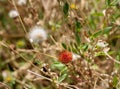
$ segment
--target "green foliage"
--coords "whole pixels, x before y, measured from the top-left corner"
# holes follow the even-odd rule
[[[82,27],[80,23],[81,22],[76,21],[75,24],[75,30],[76,32],[80,32],[81,27]]]
[[[104,56],[107,55],[103,52],[97,52],[95,56]]]
[[[85,51],[88,49],[88,44],[82,44],[81,47],[82,50]]]
[[[67,72],[68,68],[66,67],[65,67],[60,71],[60,75],[67,74]]]
[[[101,56],[106,56],[105,52],[101,51],[97,52],[95,54],[96,57]],[[109,51],[108,54],[111,55],[115,53],[114,51]],[[97,49],[99,49],[98,47]]]
[[[109,6],[110,6],[111,0],[106,0],[106,5]]]
[[[64,43],[62,43],[63,48],[66,49],[67,49],[67,45]]]
[[[57,69],[62,72],[63,72],[64,69],[66,72],[67,68],[65,65],[60,62],[55,61],[52,65],[51,64],[52,69]]]
[[[114,76],[113,79],[113,86],[115,89],[119,81],[117,76]]]
[[[58,79],[58,82],[61,82],[67,78],[68,74],[67,72],[68,68],[63,64],[59,62],[55,61],[51,66],[54,71],[55,69],[59,70],[59,75],[60,75]]]
[[[120,2],[120,0],[114,0],[111,2],[111,6],[113,6]]]
[[[102,30],[100,30],[91,35],[90,39],[91,38],[95,38],[105,34],[107,34],[107,36],[112,29],[111,25],[110,27],[107,27]]]
[[[67,75],[68,74],[63,74],[63,75],[59,77],[58,81],[61,82],[66,79]]]
[[[63,7],[63,11],[65,16],[68,16],[69,6],[70,5],[66,2],[65,2]]]
[[[117,52],[116,60],[119,61],[120,61],[120,51]],[[116,69],[120,69],[120,64],[116,63],[115,62],[115,67]]]
[[[96,25],[94,16],[92,15],[91,14],[88,18],[88,20],[90,28],[92,28],[92,30],[95,30],[96,29]]]
[[[112,27],[106,27],[105,29],[104,27],[102,34],[108,34],[112,29]]]
[[[76,21],[75,24],[75,38],[78,45],[79,45],[81,40],[80,41],[80,36],[79,32],[80,32],[82,26],[81,26],[80,22]]]
[[[101,35],[102,31],[100,30],[98,31],[93,34],[92,34],[91,38],[95,38]]]
[[[106,6],[110,7],[111,6],[115,6],[118,2],[119,4],[120,0],[106,0]]]
[[[25,85],[24,88],[27,88],[26,85],[29,86],[29,89],[51,89],[72,88],[78,88],[82,87],[84,89],[101,87],[101,85],[109,85],[108,87],[104,86],[105,89],[114,88],[119,89],[120,82],[119,78],[120,62],[120,54],[119,47],[120,49],[119,43],[120,44],[119,40],[120,36],[120,0],[83,0],[83,4],[80,0],[73,0],[74,2],[67,0],[59,0],[55,1],[50,0],[42,1],[38,3],[34,0],[30,4],[29,2],[25,5],[20,6],[15,3],[21,18],[18,17],[14,18],[10,18],[8,14],[12,9],[16,9],[12,2],[7,2],[7,0],[1,0],[0,3],[0,63],[0,81],[6,84],[12,89],[21,89],[24,87],[20,84]],[[35,25],[39,25],[44,28],[46,28],[47,33],[55,37],[51,39],[49,35],[47,40],[38,44],[30,43],[26,37],[30,28]],[[58,54],[63,50],[67,50],[72,52],[73,59],[76,58],[76,59],[67,64],[62,63],[58,60],[59,56]],[[68,41],[64,42],[61,41],[65,39],[61,36],[69,36]],[[8,70],[12,74],[4,78],[4,73],[8,74]],[[30,74],[27,70],[32,70],[35,74]],[[107,82],[103,82],[104,80],[113,81],[108,83]],[[46,71],[41,70],[45,65]],[[25,34],[23,30],[24,26],[26,30]],[[104,47],[104,41],[107,44]],[[54,40],[55,44],[52,44]],[[80,87],[76,86],[79,84]],[[14,48],[11,50],[12,46]],[[20,71],[23,69],[25,71]],[[35,36],[39,37],[40,35]],[[18,36],[15,34],[19,34]],[[99,76],[100,74],[100,80]]]
[[[79,42],[81,42],[79,33],[75,33],[75,38],[78,45],[81,43]]]

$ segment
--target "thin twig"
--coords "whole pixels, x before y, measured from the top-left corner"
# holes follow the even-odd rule
[[[27,31],[24,24],[23,23],[22,19],[20,15],[18,15],[20,21],[22,26],[25,33],[27,33]],[[12,0],[14,6],[16,10],[17,12],[18,10],[14,0]]]
[[[70,87],[74,87],[75,89],[79,89],[79,88],[73,85],[69,85],[64,83],[60,83],[57,81],[55,81],[55,83],[63,86],[69,89],[74,89]],[[27,72],[28,72],[35,75],[39,77],[41,77],[51,82],[53,82],[53,80],[51,79],[41,75],[34,72],[30,70],[27,70]]]
[[[93,89],[96,89],[96,84],[98,80],[98,78],[95,80],[94,87]]]
[[[13,49],[12,49],[6,44],[2,42],[0,42],[1,45],[11,50],[18,55],[25,61],[29,63],[37,69],[41,71],[40,68],[35,65],[30,61],[29,61],[22,55],[17,51]]]
[[[48,54],[42,53],[34,49],[29,50],[27,49],[17,49],[18,52],[27,52],[29,53],[33,52],[45,55],[46,56],[56,59],[57,59],[57,58]]]
[[[108,58],[117,63],[120,64],[120,62],[115,59],[112,57],[106,52],[104,52]]]
[[[21,52],[38,52],[39,53],[37,50],[26,50],[24,49],[22,50],[22,49],[21,50],[19,49],[19,50],[14,50],[14,49],[12,49],[8,45],[2,42],[0,42],[1,45],[9,49],[11,49],[14,53],[18,54],[20,57],[22,57],[26,62],[30,63],[33,66],[36,68],[41,71],[39,68],[40,68],[33,64],[33,63],[27,60],[24,56],[19,53],[21,51]],[[29,72],[39,77],[41,77],[48,80],[51,81],[51,82],[54,81],[51,79],[44,76],[38,74],[29,70],[27,70]],[[58,81],[55,81],[55,83],[59,84],[59,85],[63,86],[69,89],[73,89],[73,88],[70,88],[73,87],[73,85],[68,85],[68,84],[60,83]],[[80,88],[74,87],[75,89],[79,89]],[[45,55],[47,54],[41,53]],[[48,55],[47,56],[52,57]],[[70,87],[70,86],[72,86]]]
[[[30,70],[27,70],[27,72],[28,72],[35,75],[39,77],[41,77],[52,82],[52,79],[46,77],[36,73]]]
[[[11,89],[8,85],[2,82],[0,82],[0,86],[2,85],[3,86],[7,87],[7,89]],[[1,89],[2,88],[4,87],[0,87]]]
[[[31,88],[30,85],[26,84],[23,82],[17,79],[15,79],[16,82],[28,88]]]

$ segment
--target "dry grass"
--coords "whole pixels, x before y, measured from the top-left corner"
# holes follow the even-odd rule
[[[120,5],[119,0],[27,0],[26,5],[17,5],[18,0],[1,0],[0,3],[0,73],[0,89],[119,89],[120,87],[120,67],[119,69],[120,63],[120,30],[119,32],[120,26],[120,11],[119,13]],[[48,37],[45,41],[38,43],[31,43],[27,35],[32,27],[39,26],[43,28],[48,33]],[[64,50],[69,51],[77,55],[76,60],[69,62],[71,63],[64,64],[59,61],[59,53]],[[19,12],[19,16],[14,18],[10,18],[8,14],[13,9]]]

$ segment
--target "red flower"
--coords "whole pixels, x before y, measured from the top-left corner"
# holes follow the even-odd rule
[[[67,63],[71,62],[72,60],[72,53],[68,51],[64,50],[66,51],[62,51],[59,55],[59,61],[61,61],[61,62],[66,64]]]

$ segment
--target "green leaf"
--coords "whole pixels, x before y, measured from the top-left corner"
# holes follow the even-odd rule
[[[95,64],[91,66],[92,68],[92,69],[96,70],[100,69],[99,68],[97,64]]]
[[[101,51],[99,52],[98,52],[94,55],[97,56],[105,56],[107,55],[103,52]],[[109,55],[114,54],[114,51],[109,51],[108,53]]]
[[[83,44],[82,47],[82,48],[85,52],[88,48],[88,44]]]
[[[81,40],[80,41],[80,37],[78,33],[75,33],[75,37],[77,44],[80,44]]]
[[[110,3],[111,0],[106,0],[106,5],[109,6],[110,6],[111,1]]]
[[[70,50],[74,53],[80,54],[79,53],[79,49],[77,48],[79,44],[80,45],[81,44],[72,43],[69,47],[70,47]]]
[[[108,27],[104,28],[104,29],[102,33],[104,34],[108,34],[112,28],[113,27]]]
[[[65,43],[62,43],[63,48],[66,49],[67,49],[67,47]]]
[[[65,68],[65,65],[59,62],[55,62],[52,66],[59,70],[63,70],[61,69]]]
[[[67,15],[68,17],[69,6],[70,5],[66,2],[63,7],[63,11],[66,17]]]
[[[111,6],[115,6],[116,4],[120,2],[120,0],[113,0],[110,4]]]
[[[64,74],[58,78],[58,81],[61,82],[66,79],[64,78],[67,78],[67,74]]]
[[[113,86],[116,87],[116,85],[117,85],[119,81],[116,75],[115,77],[114,75],[113,80]]]
[[[120,61],[120,51],[118,51],[116,58],[117,61]],[[120,64],[116,63],[115,64],[115,68],[118,69],[120,68]]]
[[[67,73],[67,67],[65,67],[60,71],[60,75],[62,75],[66,73]]]
[[[118,2],[119,4],[120,0],[106,0],[106,5],[109,6],[115,6]]]
[[[100,30],[98,31],[91,36],[90,38],[95,38],[101,35],[102,31],[103,30]]]
[[[107,55],[103,52],[98,52],[94,55],[97,56],[104,56]]]
[[[76,21],[75,26],[76,32],[80,32],[81,26],[80,22]]]
[[[96,19],[94,15],[93,17],[92,13],[88,18],[89,26],[90,24],[91,29],[95,30],[96,28],[96,24],[95,19]]]

